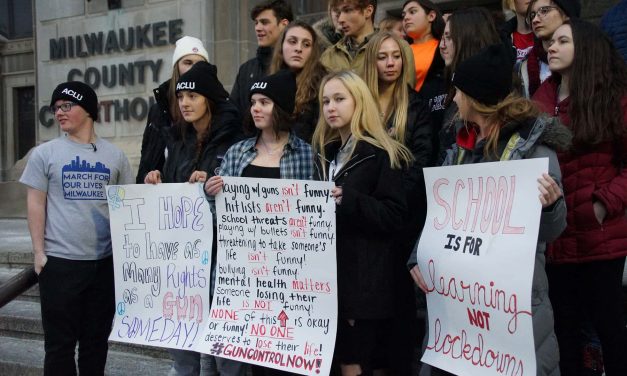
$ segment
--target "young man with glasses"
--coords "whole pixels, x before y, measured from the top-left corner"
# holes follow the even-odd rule
[[[536,38],[536,42],[524,61],[519,65],[518,73],[521,80],[521,86],[522,95],[530,99],[543,81],[552,75],[548,67],[547,56],[547,52],[548,46],[554,31],[566,21],[570,18],[577,18],[580,16],[581,6],[579,0],[531,0],[527,10],[526,21],[531,27],[532,31]]]
[[[75,348],[78,342],[78,373],[82,375],[103,375],[108,349],[108,339],[114,313],[114,284],[109,216],[105,186],[109,184],[129,184],[134,181],[127,157],[114,145],[98,137],[94,130],[94,122],[98,117],[98,100],[94,91],[83,82],[67,82],[57,86],[52,95],[50,107],[64,135],[35,147],[19,181],[27,186],[27,202],[28,224],[32,240],[35,270],[38,275],[45,351],[44,375],[76,375]]]

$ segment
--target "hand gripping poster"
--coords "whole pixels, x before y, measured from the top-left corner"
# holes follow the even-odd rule
[[[305,375],[328,375],[334,350],[337,321],[337,296],[335,203],[329,193],[334,184],[328,182],[224,177],[223,191],[216,196],[217,226],[217,256],[216,285],[208,322],[204,327],[196,351],[222,357]]]
[[[170,348],[190,350],[199,336],[209,317],[209,305],[211,250],[213,235],[212,214],[201,184],[180,183],[172,184],[115,185],[107,187],[113,251],[116,309],[113,328],[109,339],[114,341]]]
[[[531,290],[541,211],[537,178],[549,169],[547,158],[424,169],[428,204],[427,218],[418,246],[418,264],[427,287],[428,323],[428,342],[422,361],[458,375],[536,375],[536,364],[532,323]]]

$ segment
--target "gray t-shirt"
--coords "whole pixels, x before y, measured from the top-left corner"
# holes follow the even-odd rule
[[[33,151],[19,182],[30,187],[47,193],[46,217],[44,250],[46,255],[75,260],[98,260],[111,255],[112,251],[108,208],[105,188],[106,184],[129,184],[134,182],[131,169],[128,160],[122,151],[112,144],[98,137],[95,144],[79,144],[63,136],[36,147]]]

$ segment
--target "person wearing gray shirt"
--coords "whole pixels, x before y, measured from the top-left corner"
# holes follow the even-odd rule
[[[111,238],[105,186],[109,184],[129,184],[134,181],[128,160],[122,151],[95,134],[94,123],[98,116],[98,101],[95,92],[86,84],[79,82],[67,82],[57,86],[52,95],[50,108],[65,135],[35,147],[19,181],[27,186],[28,224],[32,240],[35,270],[39,277],[39,282],[45,353],[44,375],[59,374],[76,375],[75,348],[79,343],[78,370],[80,375],[103,375],[108,351],[107,341],[111,328],[115,304]]]

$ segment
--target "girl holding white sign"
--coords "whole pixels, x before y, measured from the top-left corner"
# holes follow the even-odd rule
[[[562,374],[580,374],[582,366],[582,324],[591,322],[601,341],[604,368],[608,376],[627,374],[627,361],[625,357],[627,345],[623,312],[622,274],[627,254],[627,220],[624,215],[627,204],[627,76],[626,64],[603,32],[596,26],[587,22],[571,19],[554,31],[548,51],[548,62],[553,74],[537,91],[534,98],[543,111],[558,117],[573,133],[573,148],[558,155],[564,178],[565,200],[568,208],[567,227],[561,237],[549,247],[547,272],[549,277],[551,297],[555,310],[556,332],[559,342]]]
[[[162,170],[152,170],[146,176],[143,182],[147,184],[193,182],[205,182],[208,176],[212,176],[219,167],[225,152],[239,137],[240,123],[238,118],[224,113],[234,106],[229,102],[228,95],[217,77],[217,70],[215,65],[202,61],[196,63],[180,77],[176,85],[176,93],[180,114],[183,120],[170,129],[168,141],[168,154]],[[200,354],[195,352],[169,348],[170,355],[174,359],[171,375],[197,375],[201,371]],[[217,367],[222,375],[244,376],[247,369],[246,364],[221,358],[216,358]],[[215,242],[211,250],[215,253]]]
[[[511,93],[512,81],[512,64],[511,53],[503,44],[489,46],[458,65],[453,77],[452,83],[456,90],[454,100],[459,109],[459,122],[456,144],[448,151],[443,165],[454,165],[545,157],[549,159],[549,173],[538,178],[539,198],[542,208],[532,285],[532,322],[536,355],[537,375],[552,375],[558,372],[559,351],[553,328],[553,316],[548,294],[548,285],[545,270],[545,255],[546,243],[555,240],[562,232],[566,223],[566,209],[560,186],[560,169],[554,149],[567,147],[570,133],[556,122],[540,116],[533,102]],[[416,262],[416,248],[409,262],[411,274],[418,286],[427,293],[429,289]],[[431,367],[424,365],[421,375],[430,374]]]
[[[353,72],[343,71],[326,76],[322,83],[319,98],[322,114],[313,136],[313,147],[317,154],[314,175],[316,180],[336,182],[331,194],[336,200],[338,300],[338,327],[334,360],[340,363],[342,375],[372,375],[373,369],[380,367],[379,359],[386,365],[396,362],[396,346],[393,334],[397,294],[394,274],[403,263],[395,254],[394,242],[405,219],[406,211],[406,195],[403,186],[402,168],[412,160],[411,152],[387,134],[377,110],[377,105],[364,81]],[[414,298],[411,294],[406,299]]]

